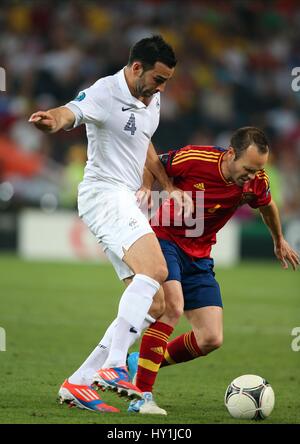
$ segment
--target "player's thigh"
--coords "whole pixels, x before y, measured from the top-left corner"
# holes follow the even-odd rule
[[[167,278],[167,266],[158,241],[154,233],[148,233],[136,240],[127,250],[123,249],[124,253],[123,260],[129,268],[133,270],[135,274],[144,274],[149,276],[161,283]]]
[[[166,280],[163,284],[163,287],[165,295],[165,301],[166,307],[163,319],[163,322],[169,323],[171,325],[175,326],[178,320],[183,313],[184,299],[182,286],[181,282],[182,278],[182,271],[183,267],[181,254],[179,249],[175,243],[165,240],[159,239],[159,243],[166,261],[168,270],[168,276]]]
[[[208,306],[190,310],[186,310],[185,315],[192,327],[197,341],[199,343],[210,343],[214,345],[220,346],[223,341],[223,308],[219,306]]]
[[[137,205],[134,193],[128,190],[120,189],[106,185],[102,189],[98,189],[91,186],[80,187],[78,199],[78,206],[80,216],[93,233],[113,264],[117,263],[115,256],[126,263],[131,270],[131,275],[144,272],[140,270],[143,263],[145,268],[149,268],[150,255],[156,254],[157,258],[152,256],[153,262],[158,261],[158,266],[162,259],[162,253],[155,235],[146,217]],[[124,275],[124,269],[121,274],[116,270],[121,278],[129,277]]]

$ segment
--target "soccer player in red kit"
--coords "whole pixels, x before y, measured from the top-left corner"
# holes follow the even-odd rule
[[[200,191],[204,192],[203,210],[204,226],[203,233],[195,238],[186,235],[191,228],[184,225],[178,227],[176,213],[173,203],[168,200],[163,203],[152,220],[152,226],[159,240],[168,268],[169,276],[163,285],[166,307],[165,314],[145,331],[140,348],[136,384],[144,394],[144,399],[130,402],[129,411],[144,413],[149,412],[149,407],[144,411],[147,405],[148,393],[152,394],[152,389],[158,370],[162,366],[188,361],[207,354],[221,346],[223,338],[223,309],[220,288],[213,271],[214,263],[210,256],[212,245],[216,243],[216,234],[234,214],[238,207],[246,203],[253,208],[259,208],[264,222],[268,227],[273,238],[275,255],[286,269],[289,261],[295,271],[299,262],[299,256],[289,245],[283,237],[278,210],[271,196],[268,176],[264,170],[268,157],[269,151],[267,139],[262,131],[253,127],[243,127],[233,134],[229,149],[212,146],[199,146],[189,145],[177,151],[172,151],[160,157],[168,175],[173,178],[174,185],[182,190],[192,192],[195,207],[197,207],[196,194]],[[192,331],[182,335],[168,343],[168,339],[183,312],[192,326]],[[164,211],[170,211],[170,226],[163,226]],[[166,414],[163,408],[152,413]],[[148,175],[150,185],[153,179]]]

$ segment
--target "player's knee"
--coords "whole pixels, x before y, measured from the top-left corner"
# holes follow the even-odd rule
[[[208,333],[208,334],[204,336],[201,346],[199,343],[199,346],[204,355],[205,355],[221,347],[223,343],[223,339],[222,335],[220,335],[212,333]]]
[[[149,311],[149,313],[153,318],[157,319],[161,317],[164,314],[166,305],[165,306],[165,302],[163,298],[158,298],[160,299],[154,299]]]
[[[167,265],[164,263],[160,264],[159,264],[153,268],[152,274],[154,275],[151,277],[161,284],[167,279],[168,273]]]
[[[183,307],[182,307],[178,305],[168,303],[166,306],[164,316],[174,323],[176,324],[184,313]]]

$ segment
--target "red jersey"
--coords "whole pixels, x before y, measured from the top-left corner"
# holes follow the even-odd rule
[[[186,230],[192,227],[178,226],[174,222],[174,202],[169,200],[164,202],[150,222],[158,238],[169,240],[176,243],[186,254],[193,258],[199,258],[210,257],[211,248],[216,242],[216,234],[233,215],[240,205],[247,203],[253,208],[269,204],[271,197],[268,177],[264,170],[257,172],[255,178],[246,182],[243,187],[227,181],[224,177],[221,170],[221,163],[226,150],[215,146],[201,146],[189,145],[177,151],[171,151],[160,156],[168,175],[174,178],[174,185],[182,190],[192,192],[193,201],[196,206],[196,190],[204,191],[204,206],[203,210],[204,224],[204,231],[200,237],[186,237]],[[162,212],[168,206],[170,211],[170,226],[162,226]]]

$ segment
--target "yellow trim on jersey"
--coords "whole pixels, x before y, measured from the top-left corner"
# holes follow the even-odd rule
[[[266,177],[268,178],[268,175],[265,170],[261,170],[257,172],[256,175],[256,176],[261,177],[265,176]]]
[[[260,180],[265,180],[269,182],[269,177],[267,176],[258,176],[256,177]]]
[[[218,163],[218,167],[219,173],[222,179],[226,184],[226,185],[231,186],[229,185],[234,185],[234,182],[231,182],[227,181],[223,174],[221,169],[221,165],[222,159],[226,152],[223,152],[219,159]]]
[[[256,177],[260,179],[265,179],[263,178],[269,179],[268,175],[266,174],[257,174]]]
[[[160,364],[157,364],[153,362],[152,361],[147,359],[139,358],[138,362],[138,366],[142,367],[153,372],[155,372],[157,373],[160,367]]]
[[[173,360],[169,354],[167,348],[164,355],[164,359],[171,365],[176,364],[176,361]]]
[[[257,173],[256,172],[256,177],[261,180],[264,180],[265,181],[265,185],[267,189],[270,187],[270,181],[269,177],[266,173],[265,170],[262,170]]]
[[[176,165],[189,160],[200,160],[209,162],[218,163],[218,160],[216,159],[211,159],[203,157],[199,155],[198,156],[192,155],[188,156],[190,157],[185,157],[184,159],[180,159],[172,162],[172,166],[175,165]]]
[[[210,153],[205,151],[199,150],[195,150],[191,149],[189,150],[180,152],[174,156],[173,160],[177,160],[180,158],[182,158],[190,155],[199,154],[205,157],[212,158],[220,158],[218,157],[222,154],[220,153]]]
[[[185,154],[192,153],[196,153],[205,154],[205,155],[218,157],[223,153],[219,153],[209,152],[205,150],[197,149],[187,149],[189,150],[184,150],[180,151],[175,154],[175,157],[184,155]]]

